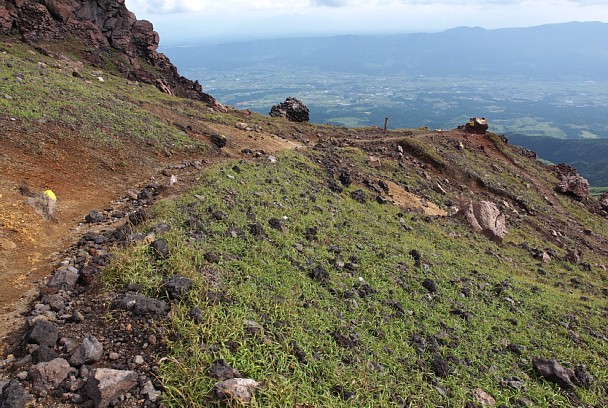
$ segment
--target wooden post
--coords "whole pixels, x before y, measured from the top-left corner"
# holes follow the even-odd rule
[[[385,119],[384,129],[384,133],[387,133],[388,127],[389,118],[387,116]]]

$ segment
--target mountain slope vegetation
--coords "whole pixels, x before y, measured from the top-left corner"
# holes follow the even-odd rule
[[[80,62],[76,54],[60,59],[61,43],[47,44],[43,51],[10,38],[2,38],[0,78],[6,86],[1,115],[2,237],[16,246],[2,245],[3,265],[20,265],[26,279],[31,260],[43,258],[56,277],[73,270],[71,288],[44,286],[35,297],[10,352],[2,362],[2,390],[19,388],[42,406],[109,404],[112,399],[120,405],[304,407],[389,406],[607,406],[608,333],[605,322],[608,305],[608,227],[595,199],[556,193],[557,177],[543,166],[494,134],[469,134],[461,130],[351,128],[289,121],[179,98]],[[458,212],[470,203],[492,202],[504,217],[508,234],[500,241],[475,231]],[[53,188],[59,197],[57,226],[40,221],[17,193],[23,181],[37,188]],[[95,391],[97,374],[106,368],[135,378],[130,387],[101,402]],[[219,381],[241,376],[258,383],[250,402],[224,397],[215,390]],[[43,351],[68,366],[64,376],[50,386],[37,380]],[[102,346],[102,352],[78,364],[74,356],[93,336]],[[537,359],[554,360],[568,376],[558,379],[540,374]],[[31,328],[48,324],[57,330],[57,341],[36,340]],[[154,312],[132,307],[144,297]],[[61,209],[62,199],[69,195],[73,207]],[[177,185],[169,186],[166,179],[177,174]]]

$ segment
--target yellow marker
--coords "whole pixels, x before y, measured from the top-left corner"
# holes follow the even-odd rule
[[[50,200],[55,201],[57,200],[55,193],[51,190],[50,189],[43,191],[43,195],[49,198]]]

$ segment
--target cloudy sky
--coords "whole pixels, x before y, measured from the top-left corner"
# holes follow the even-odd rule
[[[308,36],[328,34],[391,33],[425,32],[438,31],[459,26],[479,26],[486,28],[521,27],[571,21],[599,21],[608,22],[608,0],[603,0],[126,0],[127,7],[141,19],[151,20],[161,37],[161,46],[179,43],[204,42],[217,42],[238,39],[273,37]]]

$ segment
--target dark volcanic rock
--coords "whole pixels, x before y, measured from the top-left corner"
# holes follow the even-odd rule
[[[315,280],[322,284],[327,284],[329,281],[329,274],[327,270],[321,266],[316,266],[313,270],[309,272],[309,277],[310,277]]]
[[[222,148],[226,146],[227,142],[227,140],[225,136],[220,134],[212,134],[210,138],[211,142],[218,148]]]
[[[150,244],[150,248],[152,249],[154,254],[157,258],[162,259],[167,258],[169,255],[169,248],[168,244],[165,240],[159,239],[154,241]]]
[[[309,110],[302,102],[297,99],[292,97],[288,97],[284,102],[273,106],[269,114],[272,117],[282,117],[294,122],[309,122]]]
[[[356,201],[363,204],[366,202],[367,198],[367,197],[364,191],[360,189],[356,190],[351,193],[351,198],[352,198]]]
[[[440,358],[442,357],[436,356],[431,363],[431,367],[433,371],[438,377],[443,378],[447,377],[450,374],[451,370],[450,366],[447,360]]]
[[[58,339],[59,335],[58,328],[53,324],[43,320],[39,320],[34,323],[28,334],[27,339],[28,343],[38,344],[42,346],[48,346],[50,349],[54,346]]]
[[[163,282],[163,287],[167,293],[170,299],[180,299],[189,292],[192,288],[193,283],[191,279],[179,275],[175,275]]]
[[[37,364],[43,362],[47,362],[53,360],[59,356],[57,353],[47,346],[41,346],[32,352],[32,363]]]
[[[433,280],[429,279],[425,279],[422,285],[423,287],[429,291],[429,292],[434,293],[438,291],[438,287],[436,283]]]
[[[0,391],[0,408],[19,408],[26,407],[34,399],[31,395],[27,393],[19,381],[15,380],[10,380]]]
[[[97,223],[105,221],[106,217],[103,213],[97,210],[93,210],[88,214],[86,215],[85,220],[88,223]]]
[[[562,388],[567,390],[575,388],[575,383],[577,380],[575,373],[573,370],[562,367],[555,359],[550,359],[534,358],[532,361],[534,370],[541,376],[548,381],[558,384]]]
[[[112,308],[131,311],[136,315],[151,315],[166,316],[168,309],[167,305],[162,301],[158,299],[150,298],[144,296],[140,294],[128,294],[122,298],[112,301]]]
[[[221,359],[213,362],[209,370],[209,375],[220,380],[226,380],[234,378],[240,378],[242,377],[239,371],[229,366],[227,362],[223,359]]]

